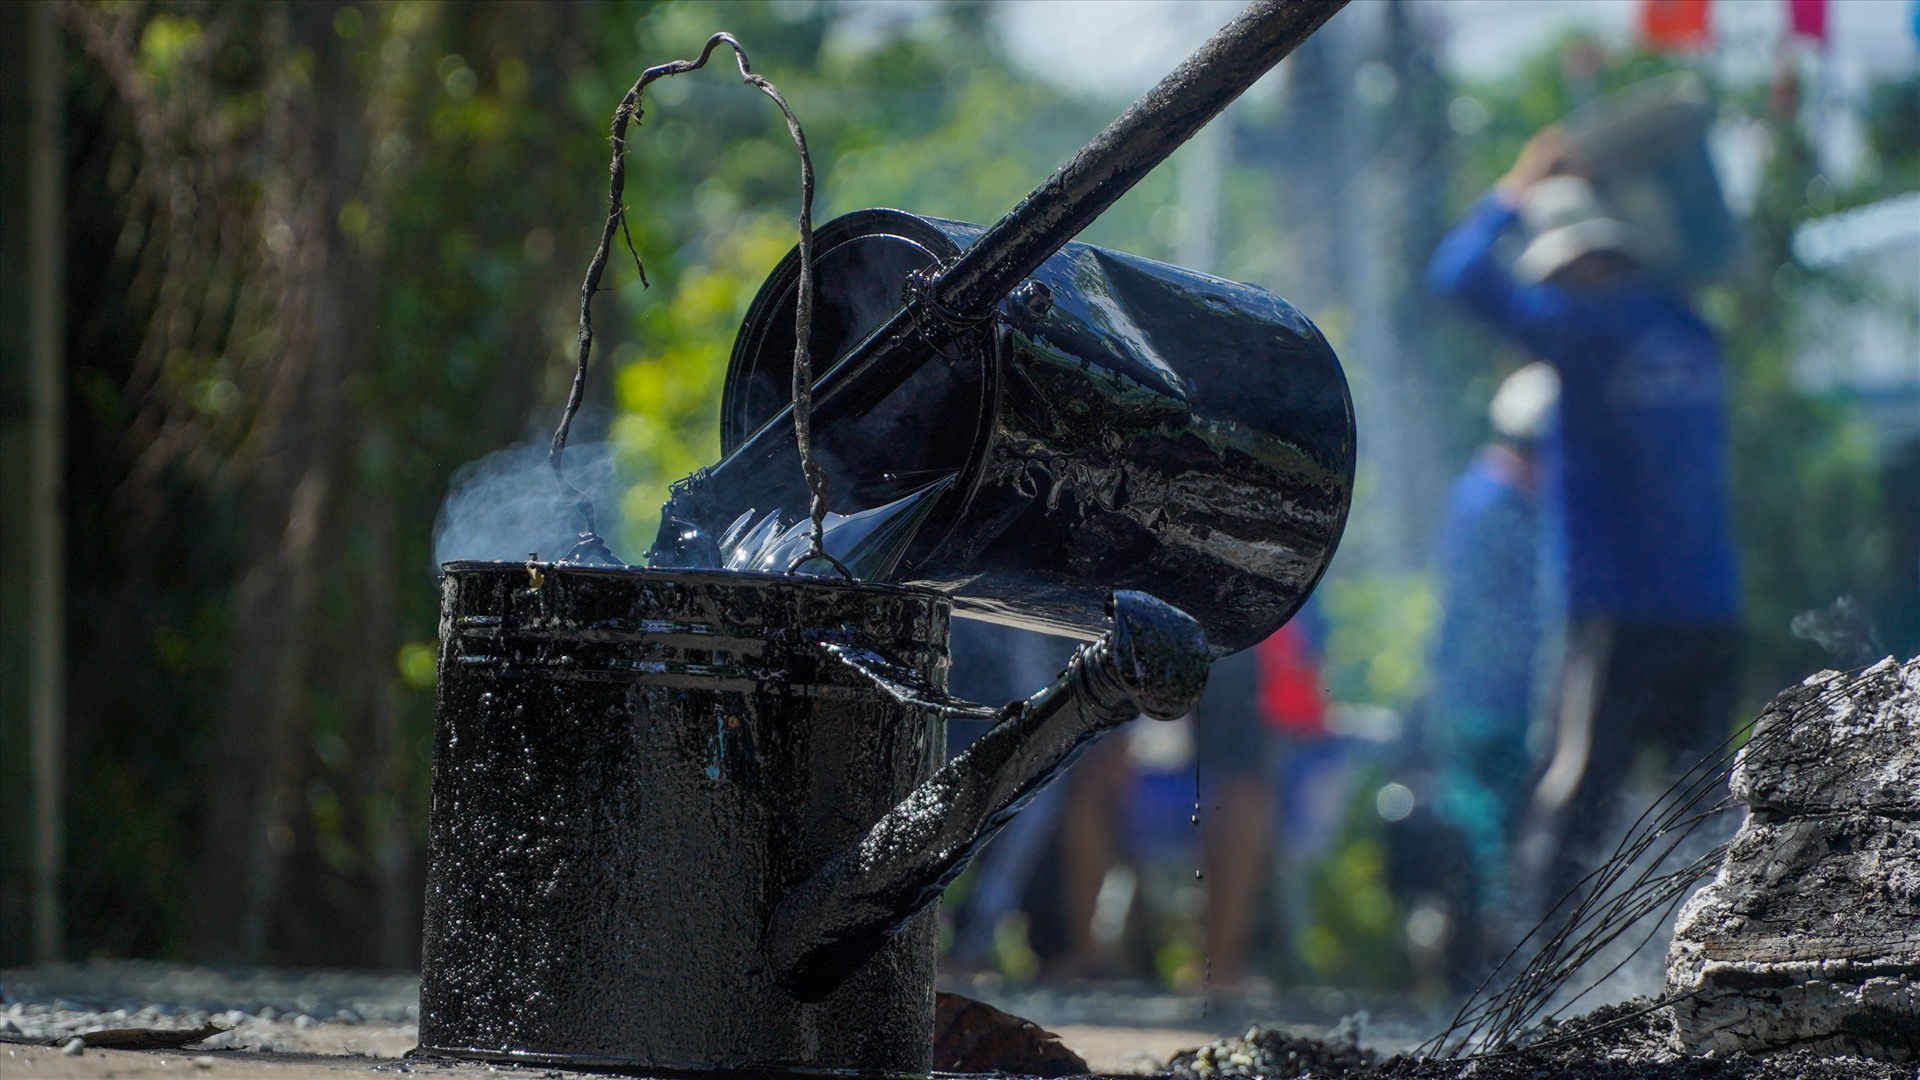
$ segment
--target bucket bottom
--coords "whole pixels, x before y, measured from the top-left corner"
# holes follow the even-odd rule
[[[929,1080],[964,1077],[974,1074],[959,1074],[891,1071],[853,1068],[752,1066],[728,1067],[653,1062],[647,1059],[613,1056],[420,1045],[406,1052],[407,1059],[439,1059],[581,1070],[671,1080],[772,1080]]]

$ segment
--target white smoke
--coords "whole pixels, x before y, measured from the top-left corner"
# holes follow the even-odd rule
[[[453,560],[523,560],[536,551],[543,560],[562,559],[587,525],[576,507],[577,497],[561,489],[548,462],[550,436],[538,435],[456,469],[435,523],[433,550],[434,568]],[[620,547],[620,494],[625,488],[618,481],[612,447],[604,441],[570,442],[564,454],[565,475],[593,502],[599,532],[622,558],[634,557]]]
[[[1658,998],[1664,994],[1667,950],[1672,938],[1675,915],[1693,893],[1713,879],[1710,871],[1669,905],[1645,914],[1611,940],[1568,981],[1546,1010],[1551,1015],[1572,1015],[1639,997]],[[1661,842],[1634,864],[1621,880],[1629,884],[1652,866],[1660,873],[1673,873],[1706,857],[1738,829],[1743,815],[1732,810],[1712,816],[1681,835],[1673,851],[1655,864],[1654,858],[1669,845]],[[1634,823],[1627,819],[1631,808],[1645,807],[1663,795],[1643,787],[1632,797],[1622,800],[1621,819],[1611,835],[1624,835]],[[1624,892],[1624,885],[1615,887],[1608,895]]]

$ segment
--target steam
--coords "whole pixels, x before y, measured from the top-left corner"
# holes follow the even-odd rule
[[[1865,605],[1848,594],[1840,596],[1825,608],[1802,611],[1791,619],[1790,630],[1795,638],[1814,642],[1842,665],[1850,667],[1866,666],[1886,654],[1875,625]]]
[[[562,492],[548,463],[549,437],[543,434],[459,467],[451,478],[449,492],[439,511],[434,530],[433,555],[435,567],[452,560],[525,560],[534,551],[547,560],[560,560],[573,547],[585,525],[575,507],[577,497]],[[617,509],[624,486],[617,482],[613,448],[606,442],[569,443],[564,456],[566,477],[589,497],[597,509],[602,529],[617,543]]]
[[[1697,889],[1704,886],[1713,877],[1712,872],[1696,875],[1694,881],[1669,902],[1654,906],[1611,939],[1584,963],[1581,977],[1570,979],[1546,1008],[1548,1014],[1566,1015],[1639,998],[1662,999],[1666,992],[1666,960],[1677,914]],[[1690,866],[1704,863],[1717,869],[1724,846],[1740,825],[1740,813],[1719,813],[1693,827],[1665,858],[1654,859],[1653,853],[1627,863],[1634,880],[1644,871],[1678,875]],[[1654,802],[1658,793],[1643,792],[1640,796],[1623,800],[1622,817],[1628,808]],[[1631,886],[1617,885],[1605,895],[1608,900],[1631,893]],[[1625,835],[1632,825],[1624,821],[1610,835]]]

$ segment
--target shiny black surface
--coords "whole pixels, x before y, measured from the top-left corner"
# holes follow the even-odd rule
[[[988,840],[1098,736],[1143,714],[1168,721],[1190,710],[1206,686],[1209,648],[1192,618],[1144,593],[1116,593],[1112,631],[1076,655],[1061,678],[1028,700],[1007,705],[996,725],[778,904],[765,945],[780,985],[807,1001],[827,996],[883,944],[886,934],[932,904]],[[910,674],[863,649],[830,646],[834,658],[872,678],[881,691],[901,701],[939,701],[938,689],[918,686]]]
[[[658,1071],[925,1073],[931,1066],[935,951],[929,907],[983,843],[1092,739],[1142,712],[1167,719],[1189,710],[1206,682],[1207,642],[1192,618],[1144,594],[1115,594],[1113,629],[1035,697],[993,710],[946,696],[948,600],[934,591],[769,574],[546,564],[452,563],[445,568],[420,1024],[421,1052],[494,1060],[604,1065]],[[1002,719],[974,748],[936,772],[947,714]]]
[[[845,514],[899,498],[944,476],[961,472],[978,452],[976,435],[991,413],[991,371],[966,342],[952,344],[942,356],[928,335],[913,333],[924,349],[915,365],[882,387],[848,387],[816,399],[814,416],[820,421],[858,415],[858,424],[815,422],[815,451],[829,473],[829,507]],[[839,355],[883,323],[900,304],[907,276],[958,254],[971,235],[956,236],[936,222],[896,211],[865,209],[833,220],[815,232],[817,288],[811,351],[817,363]],[[795,513],[794,492],[804,497],[791,430],[780,421],[790,400],[798,255],[791,251],[769,276],[750,307],[735,342],[721,404],[723,453],[730,454],[761,425],[774,424],[776,453],[765,467],[721,478],[716,510],[781,507]]]
[[[1340,367],[1324,337],[1295,309],[1265,290],[1078,243],[1066,245],[1032,276],[1051,293],[1050,305],[1008,300],[988,325],[954,336],[930,335],[911,380],[847,388],[816,403],[815,431],[826,452],[831,506],[843,514],[894,498],[951,469],[959,478],[932,513],[894,577],[949,592],[965,615],[1089,638],[1102,630],[1106,594],[1114,588],[1148,591],[1197,618],[1217,655],[1238,651],[1271,634],[1302,603],[1333,556],[1350,503],[1355,451],[1351,403]],[[816,353],[844,351],[887,317],[878,299],[899,288],[900,267],[959,254],[981,234],[980,226],[868,209],[824,226],[822,250],[861,252],[821,266],[821,301],[851,315],[815,336]],[[723,449],[730,454],[784,405],[790,365],[794,256],[770,275],[735,345],[722,419]],[[757,471],[719,474],[696,486],[682,508],[716,533],[743,509],[804,504],[791,446]]]
[[[757,943],[776,902],[932,774],[944,749],[940,711],[905,706],[876,694],[864,677],[824,660],[812,641],[825,633],[851,635],[908,662],[919,678],[945,685],[948,601],[930,592],[758,574],[537,566],[540,583],[520,564],[450,563],[443,581],[442,632],[420,1026],[422,1052],[506,1059],[593,1062],[668,1070],[848,1068],[872,1072],[924,1072],[930,1067],[935,952],[932,916],[916,918],[820,1003],[802,1003],[777,987]]]
[[[835,360],[814,382],[815,398],[823,403],[847,393],[859,399],[842,405],[850,413],[862,412],[875,401],[868,392],[875,386],[891,386],[919,370],[923,343],[939,351],[964,330],[927,317],[940,312],[957,314],[962,322],[989,316],[1002,299],[1218,113],[1342,8],[1348,0],[1255,0],[986,231],[983,241],[930,272],[923,298],[912,304],[896,303],[838,349],[821,357]],[[736,482],[766,469],[793,428],[790,412],[783,407],[747,433],[711,471],[723,482]]]

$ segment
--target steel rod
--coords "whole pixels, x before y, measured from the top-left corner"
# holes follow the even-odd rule
[[[928,290],[944,312],[963,321],[987,316],[1001,299],[1343,7],[1349,0],[1255,0],[1048,178],[935,278]],[[852,388],[862,383],[865,396],[883,396],[892,383],[877,376],[889,368],[911,369],[929,350],[925,321],[911,303],[899,310],[817,378],[814,384],[815,424],[830,418]],[[761,466],[787,446],[793,411],[790,403],[755,430],[710,470],[701,486],[724,487],[731,477],[760,474]]]
[[[937,296],[947,309],[969,315],[983,315],[1008,293],[1343,7],[1348,0],[1256,0],[1160,81],[990,229],[936,280]]]

